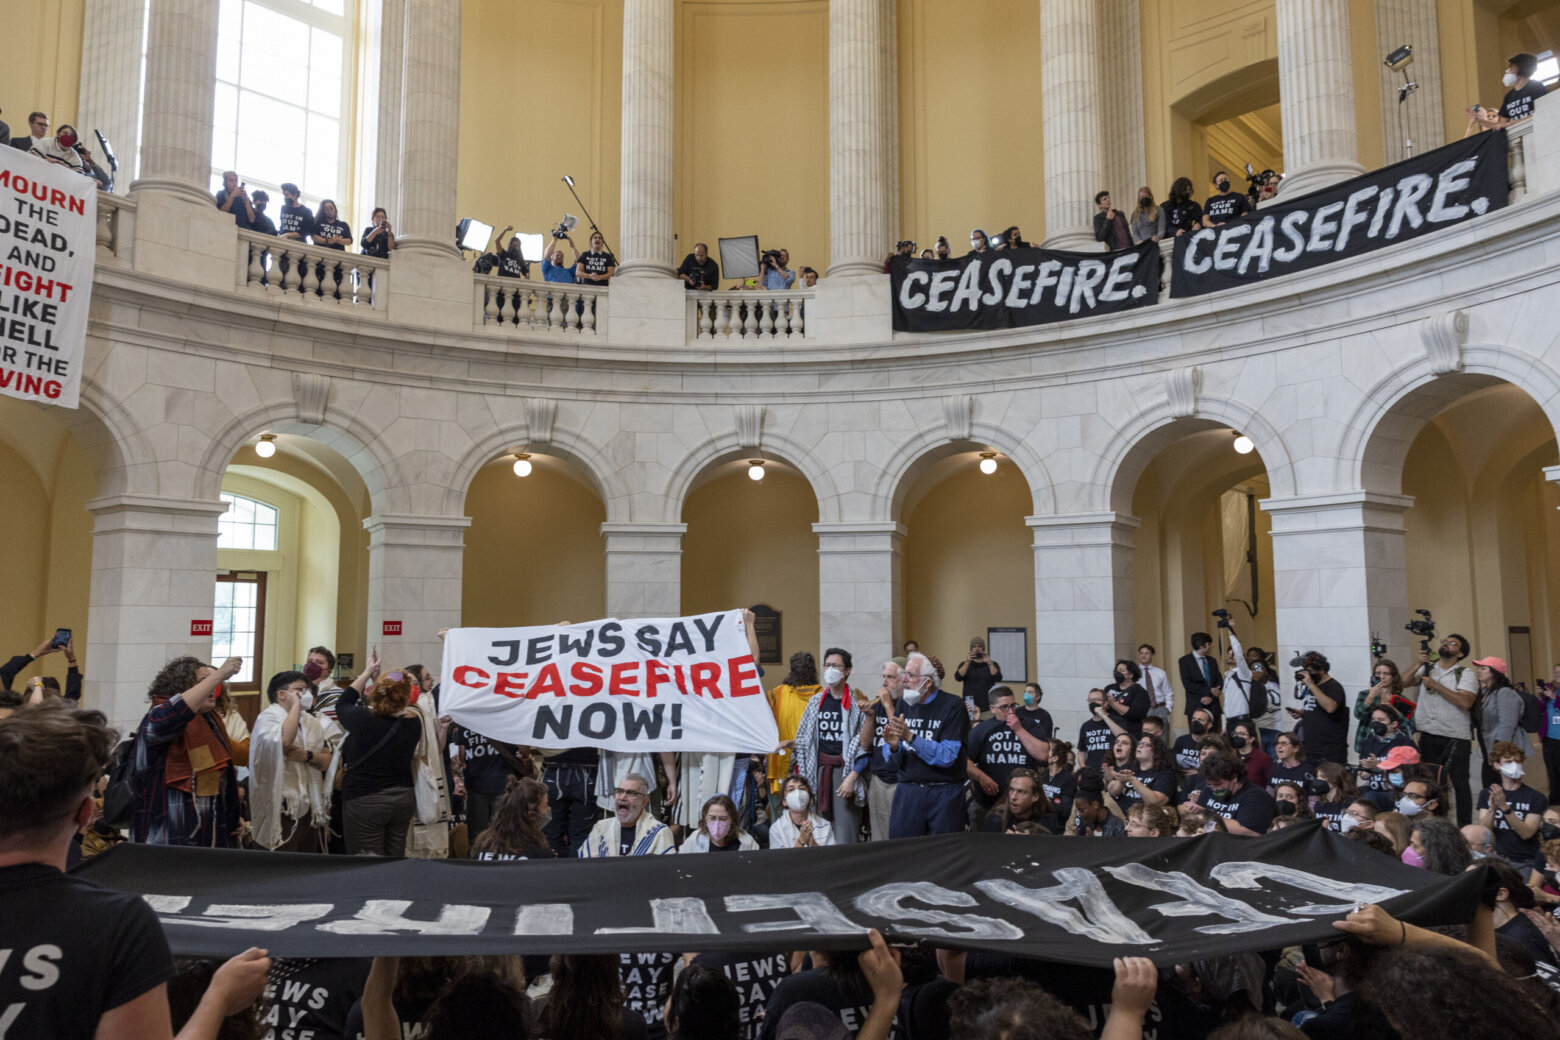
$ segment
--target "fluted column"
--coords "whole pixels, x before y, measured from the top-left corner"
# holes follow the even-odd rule
[[[1414,48],[1414,63],[1408,70],[1410,80],[1418,84],[1417,90],[1400,103],[1399,88],[1403,82],[1401,74],[1380,76],[1381,109],[1383,118],[1383,154],[1389,163],[1435,148],[1444,143],[1444,134],[1437,0],[1377,0],[1375,5],[1378,48],[1384,55],[1407,43]]]
[[[1349,0],[1276,0],[1285,180],[1281,190],[1285,196],[1296,196],[1358,175],[1363,170],[1358,160],[1349,20]]]
[[[400,170],[401,207],[397,253],[457,258],[455,241],[456,163],[458,136],[460,69],[460,0],[407,0],[405,9]]]
[[[1120,49],[1104,52],[1098,48],[1099,0],[1040,0],[1041,60],[1046,232],[1045,245],[1052,248],[1098,250],[1092,230],[1093,196],[1102,186],[1104,175],[1103,135],[1105,130],[1101,116],[1101,64],[1106,52],[1113,56],[1108,64],[1115,64]]]
[[[1103,179],[1099,187],[1113,192],[1115,206],[1128,213],[1136,203],[1136,190],[1147,183],[1145,128],[1142,67],[1140,61],[1124,60],[1110,74],[1098,78],[1102,106],[1101,121],[1110,131],[1102,136]],[[1116,54],[1135,55],[1141,52],[1141,22],[1139,4],[1135,2],[1104,3],[1100,11],[1098,55]],[[1093,190],[1087,194],[1092,206]]]
[[[218,19],[218,5],[207,0],[151,0],[147,24],[145,92],[141,176],[132,187],[178,197],[211,208],[209,191]]]
[[[673,0],[624,0],[621,189],[621,249],[618,277],[670,277],[673,273],[673,175],[675,10]]]
[[[139,142],[141,57],[145,49],[145,4],[139,0],[88,0],[83,27],[80,93],[76,125],[101,165],[107,170],[108,163],[91,131],[100,130],[109,140],[122,164],[116,179],[116,188],[121,194],[129,189]]]
[[[887,152],[890,108],[883,67],[886,60],[885,39],[893,26],[889,0],[831,0],[829,15],[829,59],[831,263],[827,273],[830,278],[882,275],[882,258],[893,246],[892,216],[889,211],[892,173]]]

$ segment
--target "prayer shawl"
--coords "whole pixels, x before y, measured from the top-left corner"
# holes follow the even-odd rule
[[[324,830],[329,828],[330,798],[340,760],[335,755],[325,773],[308,763],[286,761],[281,732],[288,713],[281,705],[272,703],[258,716],[250,738],[250,803],[252,815],[252,838],[259,845],[272,851],[292,839],[292,833],[284,833],[284,816],[292,821],[294,827],[307,817],[315,828]],[[301,711],[295,745],[318,754],[326,748],[324,729],[319,719]]]
[[[648,813],[644,811],[635,826],[635,841],[630,855],[656,855],[676,852],[671,830]],[[619,856],[620,823],[614,814],[596,823],[578,853],[578,858],[599,858]]]
[[[166,785],[199,797],[209,797],[218,793],[224,771],[233,765],[225,727],[214,713],[197,713],[169,745],[165,761],[164,780]],[[165,703],[167,699],[154,699],[155,704]]]

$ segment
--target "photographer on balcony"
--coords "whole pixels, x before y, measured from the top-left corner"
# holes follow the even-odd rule
[[[792,288],[796,280],[796,273],[789,270],[789,250],[783,249],[766,251],[761,257],[759,283],[757,288],[769,291],[785,291]]]
[[[707,245],[701,242],[696,244],[692,252],[686,256],[676,274],[685,284],[687,291],[712,291],[718,289],[719,269],[717,264],[709,255]]]
[[[361,255],[384,259],[388,259],[389,255],[397,246],[393,228],[388,219],[387,211],[381,207],[375,207],[371,214],[370,225],[365,229],[360,242]]]
[[[223,187],[216,192],[215,199],[218,210],[233,216],[235,224],[240,230],[253,230],[255,226],[256,213],[245,184],[241,183],[237,173],[231,170],[223,172]]]
[[[1421,648],[1418,667],[1403,681],[1403,695],[1416,701],[1415,722],[1420,734],[1419,744],[1422,761],[1440,766],[1446,771],[1443,786],[1449,781],[1455,793],[1458,826],[1466,826],[1471,822],[1473,805],[1470,789],[1470,768],[1472,733],[1470,713],[1479,690],[1475,668],[1462,663],[1470,652],[1470,644],[1463,636],[1453,633],[1440,640],[1434,662],[1427,648]]]
[[[542,265],[543,280],[549,282],[572,284],[577,282],[575,270],[581,259],[581,254],[568,234],[555,229],[552,236],[551,247],[544,257]],[[564,253],[559,243],[567,241],[574,255],[573,263],[564,264]]]

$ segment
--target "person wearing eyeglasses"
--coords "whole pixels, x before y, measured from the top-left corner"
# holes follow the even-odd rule
[[[597,823],[579,849],[578,858],[596,858],[667,854],[675,851],[673,837],[669,828],[647,812],[651,788],[650,782],[642,774],[631,772],[622,777],[613,791],[614,815]]]

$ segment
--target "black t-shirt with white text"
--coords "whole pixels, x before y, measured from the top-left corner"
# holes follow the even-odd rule
[[[1535,100],[1547,94],[1547,88],[1540,82],[1530,80],[1525,86],[1508,90],[1499,109],[1499,116],[1509,120],[1518,120],[1530,117],[1533,113]]]
[[[456,725],[451,732],[448,741],[463,748],[465,786],[468,791],[491,797],[502,795],[506,791],[509,778],[513,775],[518,775],[495,745],[484,736]]]
[[[1027,730],[1041,740],[1046,741],[1051,740],[1055,732],[1054,722],[1049,712],[1038,705],[1032,708],[1018,707],[1016,711]]]
[[[845,712],[842,701],[825,690],[820,696],[817,718],[817,749],[819,753],[838,757],[842,755],[845,739]]]
[[[1173,770],[1167,768],[1145,772],[1137,771],[1138,779],[1151,791],[1165,795],[1170,802],[1174,801],[1176,794],[1176,778]],[[1117,802],[1124,811],[1132,805],[1143,800],[1137,789],[1132,784],[1126,784],[1121,795],[1117,798]]]
[[[1141,733],[1142,720],[1147,716],[1152,707],[1152,700],[1146,689],[1134,681],[1124,690],[1112,685],[1105,692],[1114,702],[1127,708],[1125,714],[1110,710],[1109,717],[1130,734],[1135,744]]]
[[[999,789],[1005,789],[1011,772],[1019,767],[1033,769],[1040,768],[1040,764],[1030,756],[1019,739],[1002,720],[994,717],[980,723],[972,730],[967,747],[969,758],[998,784]],[[984,802],[989,801],[977,785],[976,796]]]
[[[349,1037],[348,1020],[351,1009],[361,996],[373,960],[364,958],[316,959],[279,959],[273,966],[260,1002],[260,1020],[265,1029],[264,1040],[345,1040]]]
[[[1493,810],[1493,818],[1496,854],[1516,865],[1529,863],[1538,855],[1542,841],[1541,831],[1535,831],[1532,837],[1524,839],[1511,827],[1508,812],[1531,818],[1534,814],[1540,818],[1549,805],[1546,796],[1523,783],[1517,789],[1504,791],[1508,810]],[[1490,792],[1487,788],[1480,791],[1477,806],[1481,812],[1490,807]]]
[[[1042,782],[1042,788],[1060,816],[1066,817],[1070,812],[1076,789],[1076,776],[1071,768],[1064,768],[1054,775],[1044,775]]]
[[[675,964],[680,955],[676,953],[654,952],[650,953],[621,953],[619,971],[624,993],[624,1006],[638,1013],[646,1023],[648,1036],[653,1040],[663,1040],[667,1034],[663,1017],[665,1004],[669,998],[673,981]]]
[[[1075,752],[1083,757],[1084,766],[1097,769],[1101,766],[1106,754],[1111,748],[1114,738],[1113,732],[1104,720],[1091,718],[1081,726]]]
[[[896,783],[898,779],[898,770],[896,765],[890,761],[886,761],[879,750],[884,746],[883,731],[890,716],[880,701],[873,703],[874,733],[873,753],[870,757],[872,774],[884,783]],[[895,701],[893,707],[893,716],[902,716],[904,712],[903,701]]]
[[[636,842],[637,826],[624,826],[620,825],[619,855],[625,857],[631,855]]]
[[[1214,224],[1222,224],[1246,214],[1251,209],[1248,197],[1242,193],[1232,191],[1226,194],[1209,196],[1204,205],[1204,215]]]
[[[1232,795],[1226,792],[1216,791],[1206,786],[1202,788],[1201,804],[1212,813],[1228,820],[1232,820],[1259,834],[1266,833],[1277,813],[1275,801],[1266,789],[1243,783],[1239,790]]]
[[[606,275],[608,270],[617,266],[616,258],[611,252],[590,252],[580,254],[578,265],[579,275]]]
[[[1292,766],[1286,766],[1275,760],[1270,776],[1269,789],[1274,789],[1281,782],[1295,782],[1304,785],[1315,779],[1315,768],[1306,762],[1299,762]]]
[[[0,1037],[91,1040],[102,1015],[137,998],[167,981],[173,973],[172,957],[154,911],[140,896],[108,890],[44,864],[28,863],[0,868],[0,1023]]]
[[[741,1039],[746,1040],[757,1040],[761,1032],[764,1015],[770,999],[776,990],[789,973],[789,959],[787,953],[737,952],[699,953],[692,962],[709,964],[721,969],[736,989],[740,1003]]]
[[[914,752],[901,745],[899,756],[899,772],[901,782],[930,783],[963,783],[967,778],[965,744],[970,727],[969,716],[963,700],[939,690],[935,696],[914,705],[905,705],[903,716],[914,738],[930,740],[935,743],[950,741],[956,743],[958,749],[955,759],[947,765],[931,765]]]
[[[311,232],[311,236],[315,242],[325,248],[341,251],[345,251],[345,243],[328,244],[317,241],[323,238],[345,238],[350,241],[351,237],[350,226],[344,221],[338,218],[331,221],[320,221],[315,223]]]
[[[1200,226],[1203,214],[1202,208],[1195,200],[1187,199],[1179,202],[1170,202],[1165,206],[1167,233],[1172,235],[1179,230],[1189,231]]]
[[[284,203],[280,211],[279,234],[296,233],[306,238],[314,231],[314,219],[312,211],[301,205],[288,205]]]
[[[1193,772],[1197,770],[1200,764],[1200,750],[1198,742],[1202,738],[1186,733],[1176,738],[1172,748],[1172,753],[1176,766],[1184,772]]]

